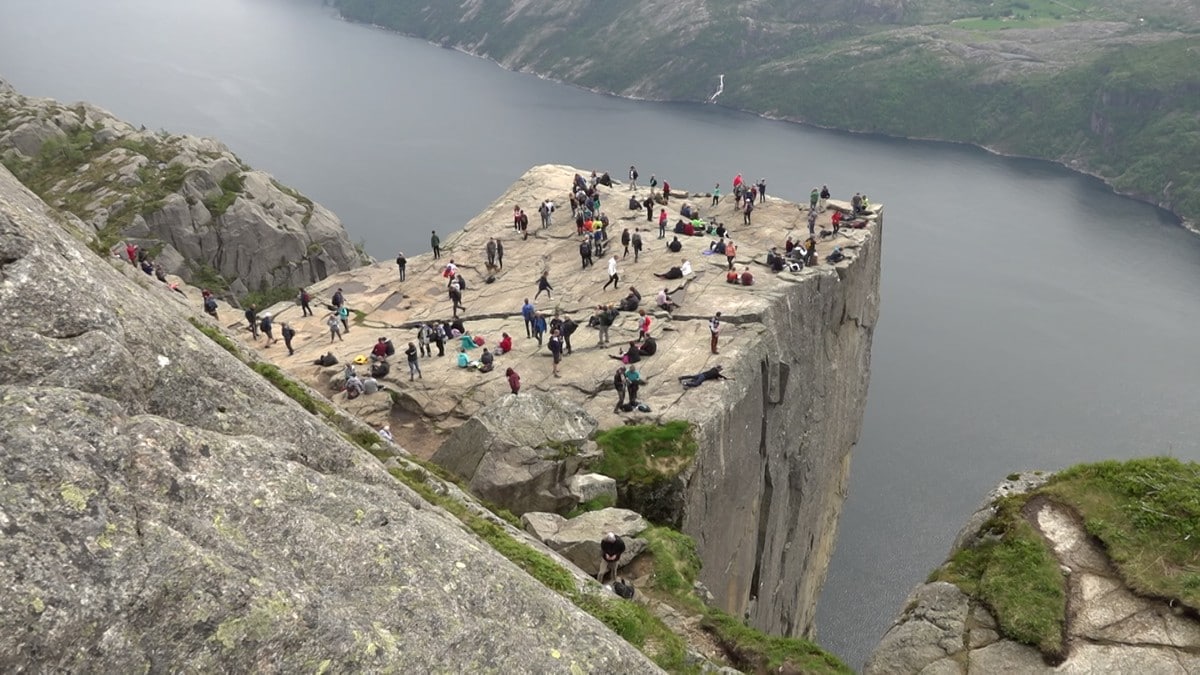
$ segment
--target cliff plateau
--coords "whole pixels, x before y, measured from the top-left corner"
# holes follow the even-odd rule
[[[124,264],[103,260],[81,246],[67,229],[85,226],[52,210],[0,167],[0,315],[0,482],[0,666],[9,671],[125,672],[179,670],[256,672],[437,671],[470,672],[655,672],[654,664],[590,616],[521,571],[387,474],[382,465],[188,324],[198,298],[184,298]]]
[[[375,424],[390,423],[399,443],[417,455],[433,456],[448,432],[509,391],[503,373],[510,366],[522,375],[523,388],[576,400],[604,429],[685,419],[692,424],[699,447],[693,460],[659,496],[672,505],[666,518],[695,539],[703,565],[701,578],[723,610],[773,634],[802,635],[812,632],[814,608],[836,536],[836,525],[845,493],[851,450],[859,435],[868,382],[871,338],[878,314],[881,223],[819,239],[821,260],[839,246],[847,260],[774,275],[763,264],[768,249],[807,232],[804,215],[795,205],[770,196],[753,212],[753,225],[745,226],[730,196],[713,206],[708,195],[688,195],[675,188],[670,202],[657,205],[674,225],[684,201],[700,207],[706,218],[725,222],[738,245],[737,268],[754,271],[754,286],[725,284],[725,256],[705,254],[712,238],[682,236],[683,251],[671,254],[645,219],[645,211],[625,208],[631,193],[644,200],[648,190],[619,185],[598,188],[611,221],[609,246],[618,255],[621,284],[605,291],[607,253],[582,269],[576,230],[565,204],[575,168],[543,165],[531,170],[459,232],[443,235],[440,260],[426,254],[407,258],[405,282],[389,262],[337,274],[310,289],[323,301],[340,288],[357,317],[343,340],[331,340],[323,316],[305,317],[289,302],[271,307],[274,316],[296,327],[295,355],[251,339],[239,322],[226,322],[250,348],[314,387],[326,387],[339,369],[313,365],[314,358],[330,350],[344,362],[368,353],[378,337],[392,338],[401,352],[421,322],[450,319],[443,268],[452,259],[468,285],[459,314],[469,332],[493,348],[505,331],[515,339],[513,351],[496,358],[495,372],[483,373],[453,364],[458,342],[450,342],[447,357],[420,358],[423,378],[410,380],[402,358],[382,382],[392,395],[333,400]],[[638,364],[647,382],[638,396],[652,412],[614,413],[613,352],[637,337],[637,315],[624,312],[611,329],[612,348],[601,346],[587,322],[597,304],[617,302],[631,285],[641,289],[659,351]],[[548,316],[572,317],[580,325],[557,378],[552,373],[548,349],[524,334],[521,308],[525,298],[534,299]],[[677,379],[719,365],[734,379],[687,389]],[[618,232],[641,228],[646,250],[622,256]],[[697,271],[683,280],[663,281],[653,275],[681,262],[689,259]],[[719,355],[709,354],[709,319],[720,310],[724,324]],[[486,265],[484,245],[494,236],[504,244],[503,267]],[[524,239],[511,225],[514,204],[530,213],[529,238]],[[541,228],[536,208],[546,198],[560,203],[548,227]],[[653,295],[665,286],[680,307],[669,313],[656,308]],[[546,271],[553,286],[550,300],[535,300],[536,281]],[[818,226],[828,230],[832,209],[821,214]]]

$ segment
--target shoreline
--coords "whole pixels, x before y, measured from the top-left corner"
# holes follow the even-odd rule
[[[1196,235],[1200,235],[1200,221],[1193,221],[1160,202],[1146,195],[1118,190],[1107,178],[1085,168],[1072,165],[1062,160],[1006,152],[991,146],[965,141],[931,137],[909,136],[871,131],[864,131],[823,125],[795,117],[776,115],[759,111],[710,103],[728,110],[748,114],[762,119],[798,125],[820,130],[853,135],[927,143],[943,143],[979,149],[990,155],[1005,158],[1031,160],[1050,163],[1071,172],[1097,180],[1110,190],[1113,194],[1149,205],[1171,215],[1177,225]],[[704,101],[663,98],[652,98],[624,95],[555,78],[537,71],[509,68],[492,57],[472,52],[459,46],[442,44],[429,39],[384,26],[350,20],[335,10],[334,16],[339,20],[380,30],[392,34],[423,41],[430,45],[487,61],[506,71],[530,75],[542,80],[610,97],[633,101],[659,103],[677,103],[699,105],[710,105]]]

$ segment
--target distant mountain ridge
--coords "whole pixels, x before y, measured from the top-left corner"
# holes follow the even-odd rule
[[[632,98],[708,101],[724,74],[724,89],[715,103],[766,115],[840,129],[977,144],[1001,153],[1048,159],[1103,178],[1119,191],[1168,208],[1192,223],[1200,221],[1200,175],[1192,160],[1200,148],[1200,7],[1163,0],[1011,0],[952,2],[945,0],[766,0],[737,3],[716,0],[576,2],[557,0],[497,3],[469,0],[461,5],[394,0],[326,0],[350,20],[374,24],[494,60],[506,67]]]

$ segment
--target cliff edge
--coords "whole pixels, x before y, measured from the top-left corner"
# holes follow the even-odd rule
[[[82,247],[65,228],[81,226],[54,212],[0,167],[0,313],[9,318],[0,329],[0,560],[0,660],[8,669],[123,672],[168,670],[300,672],[407,671],[656,672],[654,664],[575,605],[543,586],[387,474],[381,464],[189,325],[192,302],[124,264],[103,260]]]
[[[523,389],[548,392],[580,403],[603,429],[684,420],[692,425],[698,445],[695,457],[655,498],[670,505],[657,519],[675,524],[694,538],[704,564],[701,577],[722,609],[772,634],[810,635],[815,603],[829,561],[845,491],[851,451],[860,431],[868,381],[871,338],[878,314],[881,223],[874,221],[818,240],[819,265],[775,274],[764,264],[768,249],[807,237],[806,209],[769,195],[754,211],[749,226],[729,195],[713,205],[711,196],[674,190],[669,202],[654,204],[651,223],[644,208],[629,209],[629,198],[645,199],[650,191],[617,184],[597,188],[610,221],[608,250],[585,268],[578,251],[580,239],[566,203],[576,169],[564,166],[535,166],[458,233],[441,232],[441,257],[408,255],[403,282],[394,263],[381,263],[336,275],[311,288],[318,302],[327,302],[340,288],[352,313],[349,332],[333,339],[321,312],[306,318],[293,303],[271,307],[274,317],[295,327],[294,357],[281,347],[252,339],[240,321],[226,321],[258,353],[314,387],[336,386],[341,365],[327,369],[312,362],[330,350],[344,363],[368,355],[378,338],[390,338],[402,353],[421,323],[452,319],[443,270],[452,260],[467,284],[459,314],[467,331],[493,349],[505,332],[514,338],[514,351],[497,357],[492,373],[455,366],[458,341],[450,341],[444,357],[419,358],[422,378],[411,380],[402,354],[381,384],[392,394],[333,400],[376,425],[390,424],[398,442],[416,454],[431,457],[451,430],[510,390],[503,373],[511,366],[521,375]],[[637,364],[647,381],[638,395],[651,412],[616,412],[612,381],[619,351],[638,338],[638,313],[622,312],[610,330],[610,346],[602,346],[588,322],[598,305],[616,303],[639,288],[658,351]],[[737,247],[735,268],[755,275],[752,286],[726,283],[727,257],[707,253],[715,238],[682,236],[679,254],[666,249],[684,202],[699,208],[705,218],[726,224]],[[579,325],[556,378],[547,346],[527,336],[521,312],[525,298],[532,300],[547,317],[571,318]],[[685,388],[678,379],[720,365],[731,379]],[[709,319],[722,312],[720,354],[709,353]],[[626,254],[620,240],[623,230],[640,231],[646,249]],[[503,266],[488,266],[485,246],[492,237],[504,244]],[[671,281],[654,276],[687,259],[695,273]],[[513,227],[513,206],[525,208],[530,220],[527,239]],[[541,227],[537,206],[548,198],[559,204],[547,227]],[[605,288],[608,256],[615,252],[621,283]],[[669,313],[656,306],[655,295],[664,288],[680,306]],[[835,201],[818,218],[817,229],[830,230],[831,214],[848,205]],[[667,211],[668,234],[659,240],[656,225],[661,210]],[[545,273],[554,290],[537,298],[537,280]],[[838,263],[826,260],[836,247],[846,258]],[[471,348],[468,359],[478,360],[482,348]]]

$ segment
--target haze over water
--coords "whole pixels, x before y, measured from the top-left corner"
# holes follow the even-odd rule
[[[734,173],[767,178],[769,193],[803,201],[812,186],[827,182],[837,198],[862,190],[886,205],[882,315],[875,335],[870,396],[835,555],[818,613],[819,641],[858,668],[899,610],[910,588],[942,561],[953,537],[986,492],[1009,473],[1022,469],[1056,469],[1075,462],[1165,453],[1200,460],[1200,376],[1195,347],[1200,331],[1200,241],[1159,210],[1113,195],[1099,183],[1041,162],[998,158],[971,148],[847,135],[763,120],[711,106],[623,101],[501,70],[493,64],[382,31],[338,21],[327,10],[301,0],[122,0],[6,0],[0,4],[0,74],[25,94],[94,102],[137,124],[218,137],[254,167],[268,171],[334,210],[378,258],[427,250],[429,229],[457,230],[533,164],[561,163],[622,173],[631,163],[682,188],[727,187]]]

